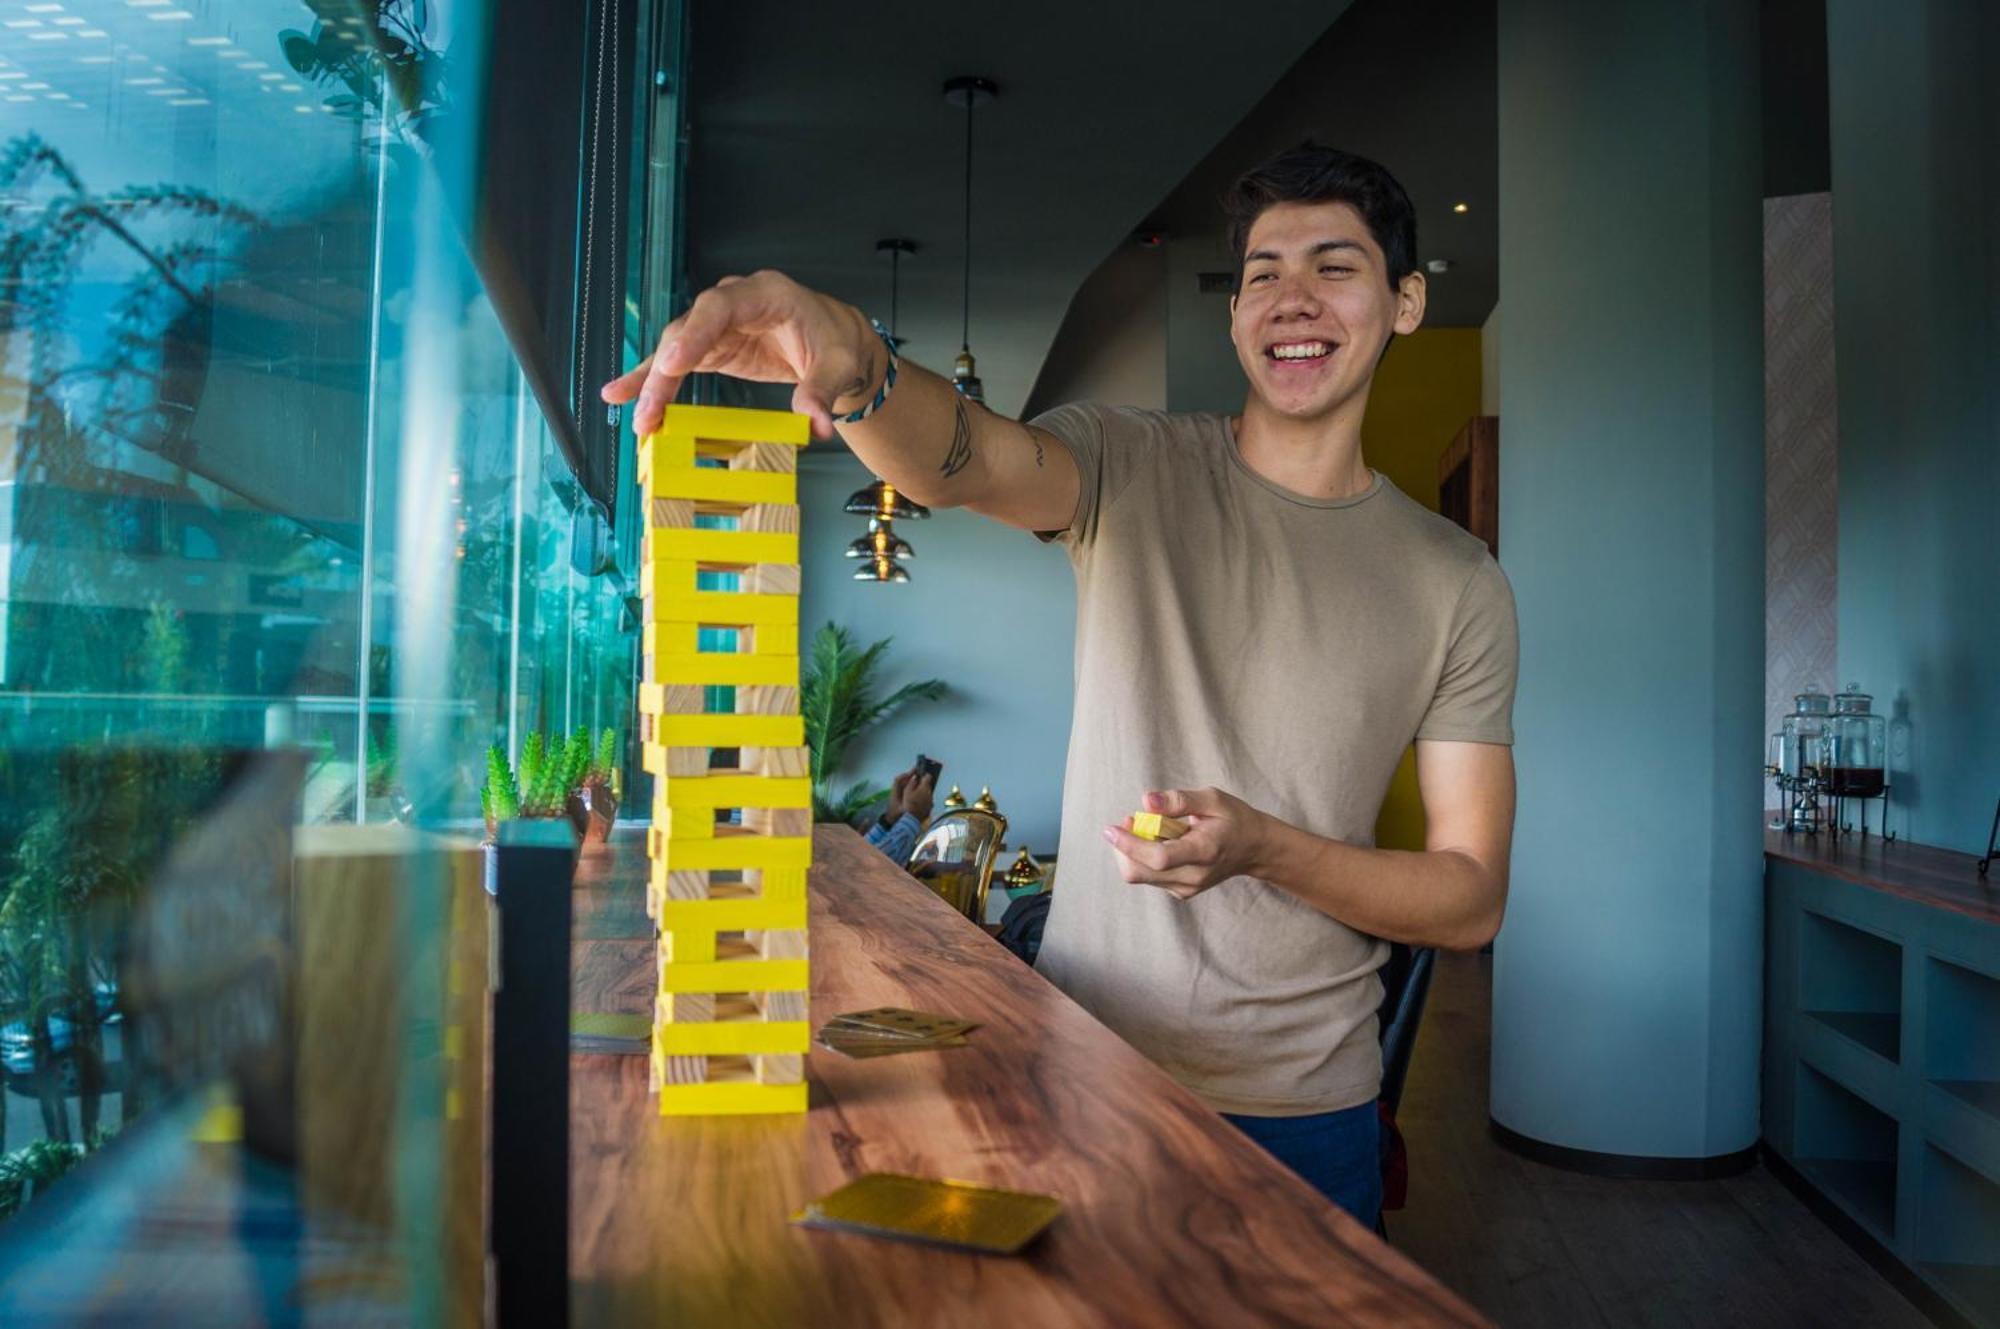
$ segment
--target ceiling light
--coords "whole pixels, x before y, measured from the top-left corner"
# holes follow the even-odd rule
[[[997,95],[997,85],[988,79],[976,76],[960,76],[946,81],[943,95],[951,105],[964,107],[966,114],[964,213],[964,255],[962,297],[962,347],[953,369],[953,386],[963,396],[976,402],[983,402],[983,386],[977,376],[974,358],[969,349],[970,271],[971,265],[973,111],[978,105],[991,100]]]
[[[247,61],[238,67],[245,70],[253,70],[269,69],[268,62],[258,61]]]
[[[78,27],[86,25],[88,20],[78,17],[64,17],[52,20],[55,25],[63,27]]]
[[[79,39],[96,39],[108,37],[108,33],[101,29],[79,29],[73,34]]]
[[[910,579],[908,572],[892,558],[884,557],[867,562],[853,574],[853,581],[873,581],[897,584],[907,583]]]
[[[38,91],[50,89],[51,85],[46,82],[39,81],[21,84],[18,91]]]
[[[202,106],[211,104],[207,98],[193,97],[191,98],[178,98],[170,100],[168,104],[172,106]]]
[[[64,31],[47,31],[45,32],[34,32],[27,34],[30,41],[43,41],[66,40],[70,34]]]
[[[18,19],[14,20],[5,20],[4,26],[11,29],[35,29],[43,26],[42,21],[37,19]]]
[[[5,96],[4,100],[8,102],[30,102],[36,99],[31,94],[17,94]]]
[[[135,8],[144,8],[162,6],[168,4],[171,0],[126,0],[127,6]]]
[[[306,114],[311,114],[314,109],[312,106],[304,104],[298,104],[294,106],[295,112]]]
[[[162,84],[165,80],[159,77],[145,76],[147,77],[131,77],[123,80],[128,86],[146,86]]]
[[[909,499],[887,482],[877,478],[872,484],[854,492],[847,500],[844,509],[847,513],[868,516],[879,519],[924,519],[932,515],[928,508]]]
[[[24,12],[31,13],[60,13],[64,8],[60,3],[31,3],[23,6]]]
[[[282,73],[273,72],[257,75],[261,81],[282,81],[287,77]]]
[[[1457,202],[1452,207],[1452,211],[1457,214],[1466,214],[1469,210],[1468,205],[1464,202]]]
[[[194,15],[190,12],[183,10],[163,10],[149,13],[145,16],[150,20],[161,21],[176,21],[193,19]]]
[[[278,85],[280,91],[293,92],[298,92],[303,90],[301,85],[287,82]]]
[[[76,58],[77,62],[84,64],[104,64],[113,62],[115,57],[108,55],[89,55]]]
[[[203,47],[212,46],[227,46],[232,44],[229,38],[222,36],[205,36],[187,38],[187,44],[191,46]]]
[[[55,101],[65,101],[70,99],[70,94],[58,91],[48,93],[45,99]]]
[[[233,60],[242,60],[247,59],[248,53],[242,49],[232,48],[217,51],[218,59]]]
[[[0,72],[0,81],[15,80],[27,77],[26,73],[22,71],[7,71],[5,72]]]
[[[1452,261],[1445,258],[1434,258],[1427,261],[1424,266],[1427,272],[1436,275],[1442,275],[1451,271],[1453,267]]]

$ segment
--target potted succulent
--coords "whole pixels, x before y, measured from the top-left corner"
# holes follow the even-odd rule
[[[617,738],[615,730],[605,729],[594,749],[588,730],[579,728],[565,740],[553,740],[540,731],[531,733],[523,744],[518,769],[508,761],[503,744],[495,743],[488,749],[487,777],[479,793],[489,839],[496,835],[498,823],[506,820],[567,818],[586,846],[603,844],[616,814],[616,790]]]

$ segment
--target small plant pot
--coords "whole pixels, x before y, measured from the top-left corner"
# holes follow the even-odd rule
[[[586,851],[603,848],[614,823],[619,802],[608,784],[592,782],[580,786],[572,792],[566,802],[566,812]]]

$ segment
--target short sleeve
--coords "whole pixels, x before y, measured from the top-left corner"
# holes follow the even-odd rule
[[[1460,595],[1451,620],[1445,660],[1433,698],[1416,735],[1419,740],[1461,741],[1511,745],[1513,741],[1512,712],[1518,669],[1518,634],[1514,600],[1506,578],[1493,558],[1482,554]]]
[[[1028,422],[1031,428],[1045,431],[1061,442],[1072,453],[1079,475],[1078,501],[1069,523],[1063,530],[1035,533],[1043,541],[1060,540],[1075,551],[1087,548],[1096,538],[1099,517],[1125,487],[1133,462],[1130,445],[1121,446],[1119,440],[1132,431],[1128,428],[1118,428],[1127,412],[1086,403],[1073,403],[1057,407]]]

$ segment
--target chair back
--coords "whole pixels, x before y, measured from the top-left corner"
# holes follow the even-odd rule
[[[1008,825],[1003,814],[974,806],[945,811],[926,827],[911,854],[907,870],[958,911],[976,923],[984,923],[991,876]]]
[[[1381,1097],[1392,1117],[1398,1109],[1434,967],[1435,950],[1428,947],[1413,948],[1400,943],[1391,943],[1391,956],[1380,972],[1385,992],[1378,1013],[1383,1069]]]

